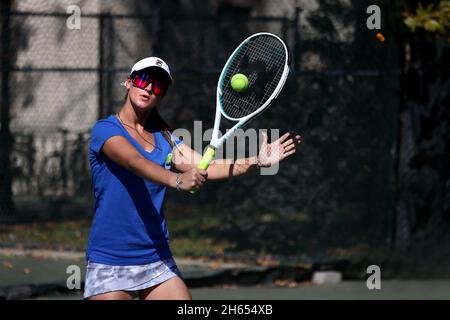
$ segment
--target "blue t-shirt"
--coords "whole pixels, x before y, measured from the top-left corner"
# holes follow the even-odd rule
[[[98,121],[92,129],[89,153],[93,189],[95,200],[95,213],[90,233],[86,255],[87,261],[111,265],[143,265],[173,256],[169,247],[169,236],[163,211],[163,204],[166,187],[141,178],[107,158],[101,150],[105,142],[113,136],[123,136],[147,159],[169,170],[172,149],[161,132],[154,132],[155,147],[152,152],[146,151],[127,131],[116,117],[112,115],[107,118]],[[176,145],[182,142],[173,137]]]

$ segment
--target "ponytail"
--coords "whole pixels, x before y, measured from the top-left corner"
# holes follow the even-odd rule
[[[158,111],[156,107],[151,111],[151,113],[149,119],[151,123],[156,131],[160,131],[161,133],[164,137],[171,147],[173,150],[174,146],[174,143],[171,137],[172,137],[172,133],[173,129],[163,120]]]

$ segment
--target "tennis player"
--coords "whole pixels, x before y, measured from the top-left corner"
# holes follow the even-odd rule
[[[162,209],[167,187],[185,191],[201,188],[207,179],[223,179],[245,174],[255,168],[271,166],[294,153],[296,146],[300,141],[300,136],[288,133],[269,145],[266,135],[258,156],[241,160],[235,164],[217,160],[205,171],[196,168],[202,156],[180,141],[160,116],[157,109],[172,83],[172,77],[168,65],[159,57],[149,57],[136,62],[124,84],[127,90],[125,102],[119,112],[97,122],[92,129],[89,154],[95,203],[95,212],[86,253],[87,265],[84,299],[192,299],[171,253],[166,222]]]

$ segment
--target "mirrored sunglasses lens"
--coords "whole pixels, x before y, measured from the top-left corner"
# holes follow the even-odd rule
[[[146,74],[137,74],[133,76],[133,84],[138,87],[141,88],[145,88],[150,82],[150,77]]]
[[[156,95],[163,96],[165,94],[166,88],[164,84],[160,81],[156,81],[153,86],[153,90],[155,94]]]

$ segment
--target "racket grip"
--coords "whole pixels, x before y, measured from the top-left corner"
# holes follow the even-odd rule
[[[209,166],[216,154],[216,149],[210,146],[209,146],[205,152],[201,161],[198,166],[199,170],[200,169],[206,170]]]
[[[199,169],[206,170],[209,166],[216,154],[216,149],[210,146],[209,146],[205,152],[201,161],[198,166]],[[196,190],[190,190],[191,195],[196,193]]]

